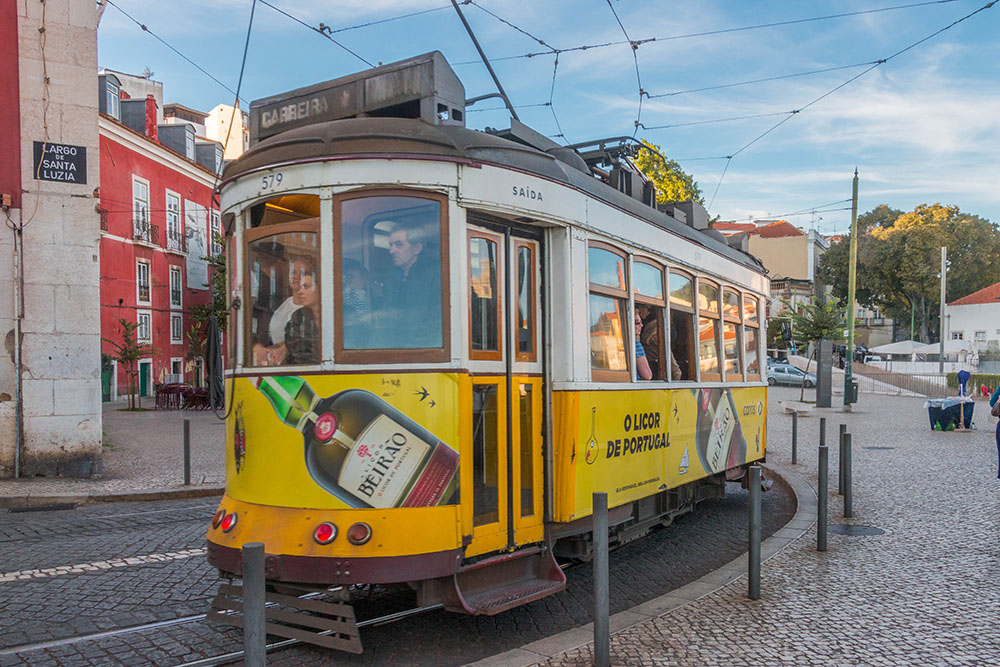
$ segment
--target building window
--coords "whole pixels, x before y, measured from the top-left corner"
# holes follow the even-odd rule
[[[120,120],[120,108],[119,104],[120,98],[120,87],[110,81],[106,81],[106,110],[108,115]]]
[[[628,321],[628,293],[626,283],[626,260],[624,255],[603,244],[592,243],[588,250],[589,280],[589,331],[592,377],[593,381],[631,381],[629,358],[632,355],[626,354],[626,328]]]
[[[978,342],[986,342],[986,331],[976,331],[974,335],[974,340]]]
[[[150,344],[152,341],[151,311],[137,311],[137,322],[138,326],[136,330],[136,342],[142,344]]]
[[[182,307],[182,276],[180,267],[170,267],[169,275],[170,303],[171,308],[178,308]]]
[[[222,231],[220,214],[218,210],[212,210],[210,213],[211,255],[216,256],[222,253],[223,249],[219,240],[222,236]]]
[[[954,340],[964,340],[964,331],[954,331],[951,335],[951,339]]]
[[[184,238],[181,231],[180,216],[180,197],[175,193],[167,191],[166,196],[166,241],[168,250],[179,251],[183,251],[184,247]]]
[[[180,314],[171,314],[171,344],[183,344],[183,316]]]
[[[186,157],[189,159],[194,160],[196,155],[195,140],[193,129],[189,124],[188,130],[185,134],[186,140]]]
[[[148,262],[138,261],[136,267],[137,302],[141,303],[150,304],[151,293],[150,284],[150,267]]]
[[[223,151],[221,146],[217,144],[215,150],[215,172],[220,175],[222,171],[223,159]]]
[[[133,177],[133,220],[134,238],[138,240],[150,241],[149,188],[149,183],[139,178]]]

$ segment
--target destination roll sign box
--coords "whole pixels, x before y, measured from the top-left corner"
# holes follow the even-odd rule
[[[34,141],[34,160],[33,175],[36,180],[56,181],[77,184],[87,184],[86,147]]]

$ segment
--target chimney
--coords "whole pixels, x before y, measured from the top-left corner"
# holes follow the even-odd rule
[[[152,94],[147,94],[145,101],[145,135],[149,138],[155,141],[158,137],[157,130],[157,108],[155,99]]]

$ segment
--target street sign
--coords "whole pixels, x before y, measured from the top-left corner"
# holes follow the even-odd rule
[[[78,184],[86,184],[87,180],[86,169],[86,147],[78,146],[34,141],[34,162],[33,175],[36,180],[55,181]]]

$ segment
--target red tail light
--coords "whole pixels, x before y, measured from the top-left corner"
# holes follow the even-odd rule
[[[348,530],[347,537],[350,543],[359,546],[367,543],[372,538],[372,529],[368,524],[361,522],[353,524]]]
[[[237,522],[237,515],[234,511],[234,513],[226,514],[222,520],[219,527],[226,533],[230,532],[235,526]]]
[[[323,522],[314,528],[313,537],[314,541],[321,545],[325,545],[330,543],[335,540],[338,534],[337,526],[329,522]]]

